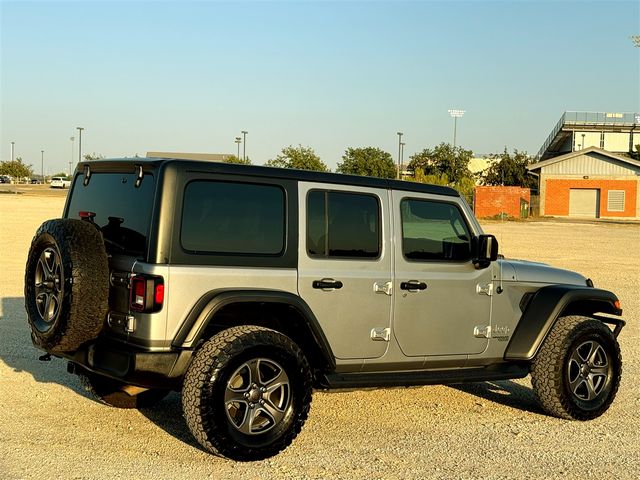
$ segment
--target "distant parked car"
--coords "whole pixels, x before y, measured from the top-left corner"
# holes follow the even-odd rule
[[[4,184],[5,183],[11,183],[11,181],[10,177],[3,175],[4,176],[0,176],[0,183]]]
[[[32,184],[40,184],[43,182],[39,179],[35,178],[31,178],[29,183]]]
[[[63,177],[52,177],[50,187],[53,188],[63,188],[61,189],[69,188],[71,185],[71,181]]]

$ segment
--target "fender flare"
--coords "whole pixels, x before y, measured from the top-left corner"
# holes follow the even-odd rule
[[[622,310],[616,306],[618,299],[616,295],[609,291],[590,287],[584,287],[572,285],[552,285],[541,288],[533,295],[524,312],[505,351],[504,360],[515,361],[528,361],[533,359],[556,321],[567,307],[571,306],[570,312],[577,314],[591,316],[595,318],[594,314],[600,312],[613,315],[622,315]]]
[[[296,310],[304,320],[313,336],[314,340],[327,364],[331,369],[335,369],[335,358],[331,348],[317,319],[310,308],[302,298],[289,292],[268,290],[237,290],[219,289],[208,292],[198,300],[185,319],[172,343],[175,348],[192,349],[202,340],[208,324],[222,308],[235,303],[254,303],[258,304],[265,303],[286,305]]]

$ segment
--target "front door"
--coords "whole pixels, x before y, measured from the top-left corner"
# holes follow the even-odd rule
[[[452,197],[450,201],[444,201],[431,195],[400,192],[393,192],[394,229],[397,233],[398,240],[395,245],[394,311],[393,330],[402,351],[406,356],[424,356],[478,354],[485,350],[489,341],[481,336],[481,329],[490,324],[492,278],[491,267],[476,271],[471,261],[471,229],[465,217],[460,199]]]
[[[391,262],[389,204],[388,191],[379,189],[359,188],[357,194],[341,186],[299,182],[300,228],[298,274],[298,288],[300,296],[304,299],[316,316],[336,357],[340,359],[353,359],[376,358],[383,355],[387,349],[391,312]]]

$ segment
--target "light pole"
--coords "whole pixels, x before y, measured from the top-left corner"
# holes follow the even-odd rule
[[[583,132],[582,137],[582,149],[586,148],[585,147],[585,135]]]
[[[241,132],[243,136],[243,161],[246,161],[246,136],[248,133],[248,131],[243,131],[245,130],[241,131]]]
[[[71,143],[71,154],[69,164],[69,176],[71,176],[72,168],[72,164],[74,156],[74,145],[75,137],[73,136],[70,137]]]
[[[396,179],[400,179],[401,158],[401,154],[402,142],[401,140],[403,135],[403,132],[397,132],[398,138],[398,165],[397,170]]]
[[[448,111],[450,115],[454,118],[454,128],[453,145],[454,149],[456,146],[457,123],[457,118],[460,118],[466,113],[465,110],[455,109],[449,109]]]
[[[235,142],[237,145],[237,157],[239,160],[240,146],[241,141],[242,143],[242,138],[240,137],[235,137]]]
[[[44,160],[44,150],[41,150],[41,171],[42,181],[43,185],[45,183],[44,172],[44,166],[43,168]]]
[[[11,146],[11,161],[13,162],[15,159],[14,154],[14,150],[15,142],[13,141],[10,142]]]
[[[400,143],[401,148],[400,159],[400,173],[399,178],[402,179],[402,171],[404,155],[404,149],[405,143],[403,142]]]
[[[82,132],[84,129],[84,127],[76,127],[79,133],[79,147],[78,162],[79,164],[82,160]]]

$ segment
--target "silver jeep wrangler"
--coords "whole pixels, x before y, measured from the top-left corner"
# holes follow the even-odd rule
[[[617,337],[624,324],[618,299],[579,274],[539,264],[499,258],[496,237],[484,234],[468,205],[455,190],[445,187],[374,178],[193,161],[134,158],[80,163],[61,219],[45,221],[34,236],[25,270],[25,303],[34,344],[49,354],[69,360],[69,371],[80,375],[101,401],[117,407],[134,408],[152,405],[172,390],[182,391],[183,412],[189,429],[207,451],[240,461],[259,460],[276,454],[293,442],[308,416],[313,389],[402,386],[520,378],[531,373],[534,390],[544,410],[560,418],[586,420],[602,415],[613,401],[620,382],[621,358]]]

